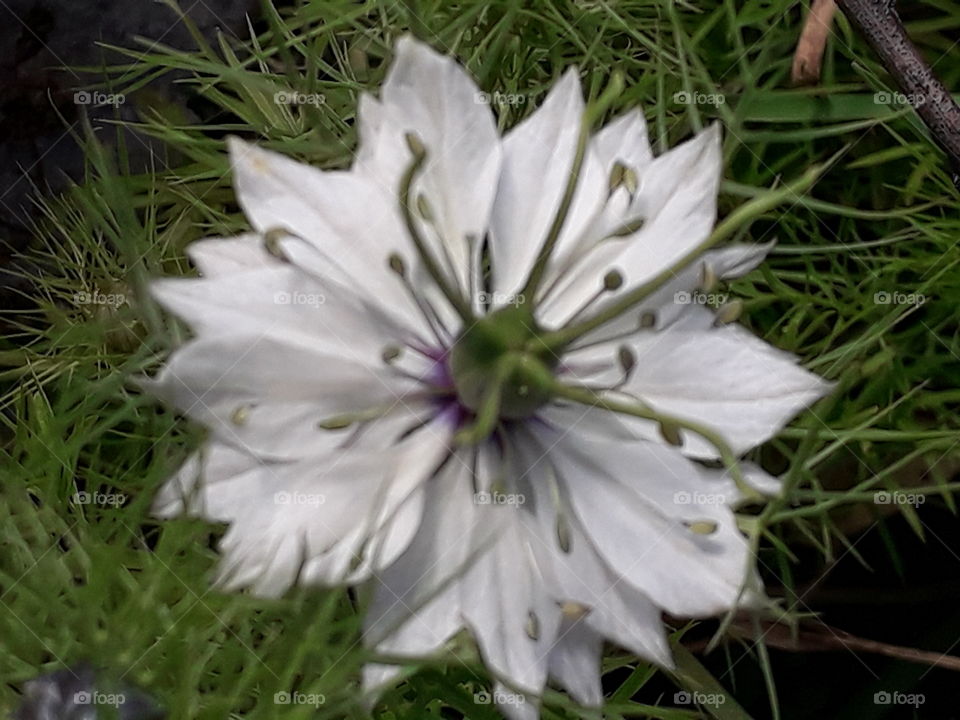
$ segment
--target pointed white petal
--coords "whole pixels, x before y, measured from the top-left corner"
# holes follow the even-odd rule
[[[485,663],[492,673],[526,693],[539,696],[546,681],[548,651],[555,638],[560,619],[559,609],[555,602],[541,587],[542,582],[524,539],[524,534],[515,517],[522,511],[512,506],[486,506],[485,508],[491,526],[498,527],[501,534],[491,549],[476,560],[463,586],[461,599],[464,617],[476,638]]]
[[[341,352],[379,354],[389,343],[403,343],[411,336],[403,326],[392,321],[388,315],[361,304],[349,290],[330,282],[322,282],[289,265],[283,264],[254,271],[234,273],[203,279],[170,278],[152,282],[151,292],[162,305],[182,318],[199,334],[220,335],[232,332],[237,328],[250,335],[261,333],[269,336],[295,338],[302,344],[333,345]]]
[[[251,224],[260,233],[282,229],[299,238],[284,241],[284,249],[293,244],[300,245],[295,262],[349,287],[361,286],[384,313],[395,316],[406,326],[424,330],[423,321],[399,278],[389,268],[389,257],[394,253],[405,259],[408,267],[415,267],[415,254],[402,224],[395,195],[387,195],[384,187],[357,173],[341,171],[324,172],[276,153],[266,151],[232,137],[229,146],[238,201]]]
[[[573,698],[583,705],[594,707],[600,706],[603,701],[603,693],[601,683],[601,655],[603,638],[588,625],[585,619],[565,620],[561,626],[557,643],[551,650],[549,658],[549,674],[552,679],[566,689]]]
[[[630,344],[637,357],[636,369],[623,388],[624,392],[641,400],[660,412],[705,424],[722,435],[736,454],[741,454],[773,437],[796,414],[829,392],[833,385],[799,366],[796,358],[775,348],[736,325],[696,331],[668,330],[661,333],[640,334]],[[717,457],[716,451],[693,433],[682,431],[687,452],[703,457]]]
[[[665,667],[672,667],[672,659],[667,643],[660,610],[640,591],[612,569],[597,552],[566,498],[561,498],[559,507],[550,489],[557,480],[550,450],[539,446],[518,448],[517,454],[522,470],[516,473],[529,481],[525,489],[532,499],[524,507],[530,511],[522,515],[538,565],[544,577],[544,589],[558,604],[576,603],[587,609],[584,621],[594,632],[646,659]],[[565,549],[561,545],[561,525],[563,529]]]
[[[519,692],[499,682],[494,684],[493,700],[501,714],[508,720],[536,720],[540,717],[538,697]]]
[[[596,291],[604,274],[614,268],[624,277],[622,288],[609,296],[616,297],[651,279],[686,255],[708,237],[716,218],[717,195],[722,168],[719,128],[715,125],[690,140],[656,158],[646,166],[639,179],[640,185],[635,197],[623,213],[621,222],[643,219],[642,227],[630,235],[610,239],[598,244],[569,269],[551,292],[541,311],[540,320],[550,328],[569,317],[589,295]]]
[[[359,448],[295,463],[277,463],[259,466],[259,497],[245,497],[231,507],[231,526],[219,545],[223,556],[220,583],[230,590],[249,585],[256,594],[271,595],[281,594],[294,582],[325,586],[362,581],[392,564],[406,549],[418,529],[423,505],[423,485],[448,451],[452,428],[435,421],[398,444],[380,452]],[[234,482],[221,482],[216,491],[228,494]]]
[[[562,485],[576,515],[596,550],[609,564],[612,570],[653,600],[660,608],[679,616],[706,616],[726,611],[736,604],[743,586],[755,591],[758,582],[750,560],[748,543],[738,529],[733,513],[720,501],[710,503],[709,487],[699,468],[674,450],[647,442],[621,443],[588,439],[571,433],[557,437],[555,432],[540,429],[558,467],[562,469]],[[714,531],[703,534],[692,529],[695,524],[710,526]]]
[[[520,290],[547,235],[559,207],[574,160],[584,107],[576,69],[570,69],[551,90],[544,102],[532,115],[505,136],[503,165],[491,223],[490,246],[493,288],[502,305],[509,302],[509,297]],[[598,159],[588,150],[575,197],[558,243],[557,254],[562,254],[577,238],[601,206],[606,192],[606,185]]]
[[[191,243],[186,249],[186,253],[203,277],[210,277],[265,268],[278,265],[281,261],[267,252],[262,236],[252,232],[229,238],[208,238]]]
[[[455,456],[438,476],[428,482],[424,517],[417,534],[404,554],[374,580],[373,596],[364,621],[364,641],[381,651],[412,657],[437,650],[460,626],[459,584],[476,552],[468,532],[478,521],[468,474],[460,458]]]
[[[365,100],[359,113],[361,145],[354,168],[380,185],[388,196],[396,197],[401,177],[412,161],[405,136],[412,132],[426,148],[427,158],[415,187],[417,194],[423,193],[431,209],[432,220],[424,225],[424,233],[438,259],[449,259],[450,269],[461,289],[477,288],[478,277],[470,277],[471,258],[487,230],[500,165],[500,143],[492,113],[467,72],[452,58],[439,54],[426,45],[406,35],[397,42],[395,57],[381,91],[381,101]]]
[[[236,335],[193,341],[175,352],[155,379],[143,381],[143,387],[210,429],[221,441],[267,458],[287,459],[308,456],[324,447],[330,432],[319,425],[341,415],[374,410],[389,411],[412,424],[434,412],[430,403],[409,396],[420,387],[414,381],[397,377],[386,369],[361,364],[356,357],[329,354],[271,338]]]
[[[649,144],[647,125],[643,114],[638,108],[616,118],[597,132],[592,141],[594,151],[603,168],[607,169],[617,162],[636,173],[639,181],[654,158]]]

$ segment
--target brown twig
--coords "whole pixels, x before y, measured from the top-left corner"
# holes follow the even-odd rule
[[[950,158],[953,165],[955,185],[960,178],[960,108],[920,55],[908,36],[895,8],[896,0],[836,0],[843,12],[871,46],[908,100],[925,123],[933,136]]]
[[[796,628],[776,621],[760,620],[759,625],[762,640],[767,646],[790,652],[827,652],[844,650],[881,655],[909,662],[960,672],[960,657],[890,644],[859,637],[825,624],[821,621],[802,621]],[[739,613],[729,629],[730,636],[750,641],[757,641],[755,624],[746,613]],[[683,644],[695,653],[707,647],[706,640]]]
[[[819,82],[821,75],[822,62],[827,39],[830,33],[832,21],[837,8],[835,0],[814,0],[806,19],[796,48],[791,71],[791,79],[794,85],[813,85]]]

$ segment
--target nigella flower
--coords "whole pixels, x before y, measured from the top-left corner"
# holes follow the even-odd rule
[[[240,237],[199,241],[188,248],[201,278],[160,280],[154,288],[159,301],[190,324],[196,337],[173,354],[151,387],[210,431],[209,441],[161,491],[156,508],[164,516],[187,512],[230,525],[221,542],[221,586],[275,595],[295,584],[363,584],[367,592],[364,639],[379,654],[415,658],[436,652],[463,628],[473,634],[484,662],[498,682],[495,698],[511,717],[537,717],[537,699],[550,677],[586,705],[602,702],[598,663],[604,638],[665,667],[672,663],[660,616],[705,617],[757,601],[763,590],[731,507],[742,496],[775,489],[776,481],[735,458],[773,436],[793,415],[825,393],[829,385],[734,323],[734,304],[715,311],[700,300],[718,282],[755,268],[769,248],[737,245],[710,251],[722,161],[716,126],[656,158],[649,148],[643,115],[635,110],[590,134],[617,87],[586,107],[575,71],[567,72],[526,120],[501,137],[483,95],[456,62],[407,37],[401,41],[378,99],[363,95],[358,109],[359,151],[350,170],[321,171],[234,139],[230,146],[237,196],[253,231]],[[369,665],[364,682],[378,688],[395,676],[396,667]]]

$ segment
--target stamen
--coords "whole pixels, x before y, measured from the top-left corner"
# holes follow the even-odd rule
[[[538,640],[540,636],[540,624],[537,615],[531,610],[528,614],[528,619],[525,627],[526,633],[531,640]]]
[[[612,269],[605,274],[601,288],[590,297],[586,301],[581,307],[574,312],[567,321],[568,324],[574,321],[585,312],[604,295],[620,288],[623,283],[623,276],[619,271]]]
[[[290,262],[290,259],[283,250],[281,244],[281,240],[285,237],[296,237],[288,229],[281,227],[274,227],[266,231],[263,235],[263,242],[265,250],[274,257],[285,262]]]
[[[394,363],[402,354],[403,348],[395,345],[387,345],[382,352],[381,356],[384,363],[389,365]]]
[[[611,385],[606,385],[584,384],[579,387],[594,392],[600,392],[604,391],[609,392],[620,390],[629,380],[631,375],[637,364],[637,359],[632,349],[625,345],[621,345],[618,349],[617,354],[617,362],[620,367],[622,373],[620,379],[615,383]]]
[[[717,310],[714,323],[716,325],[723,325],[732,323],[737,321],[741,315],[743,310],[743,300],[737,299],[723,305]]]
[[[574,198],[578,187],[589,138],[590,131],[594,121],[604,113],[623,90],[624,83],[622,75],[616,71],[611,77],[608,87],[594,105],[586,110],[581,120],[581,126],[576,148],[568,179],[555,216],[522,291],[524,297],[533,300],[567,219]]]
[[[398,253],[393,253],[388,258],[388,264],[390,269],[399,276],[405,289],[433,334],[434,338],[441,347],[445,347],[447,343],[444,336],[449,337],[450,333],[443,323],[438,314],[428,301],[417,293],[409,279],[406,270],[406,265],[402,257]]]
[[[406,267],[403,259],[399,254],[393,253],[388,258],[388,264],[391,270],[401,277],[402,279],[406,280]]]
[[[712,265],[703,262],[701,269],[700,287],[703,291],[708,293],[713,291],[718,286],[718,277]]]
[[[580,620],[590,612],[590,608],[583,604],[576,602],[568,601],[560,604],[560,608],[561,612],[566,619],[574,622]]]
[[[602,242],[608,239],[625,237],[631,235],[641,230],[646,221],[646,217],[638,217],[623,223],[599,241]]]
[[[716,532],[718,528],[718,523],[711,521],[685,521],[684,524],[687,528],[696,534],[703,535],[710,535]]]
[[[399,193],[401,210],[408,233],[427,272],[464,322],[468,324],[473,320],[471,307],[450,284],[433,256],[428,249],[424,240],[420,233],[411,202],[411,194],[414,179],[423,166],[426,158],[426,151],[420,140],[412,133],[407,133],[406,140],[413,156],[413,160],[402,178]]]
[[[569,554],[571,550],[571,533],[568,519],[564,513],[558,512],[556,516],[556,533],[559,546],[563,553]]]
[[[683,445],[683,439],[678,426],[672,423],[666,422],[660,422],[658,425],[658,429],[661,436],[667,443],[678,448]]]
[[[254,406],[250,404],[246,405],[241,405],[234,410],[230,417],[232,423],[237,426],[244,426],[248,420],[251,412]]]
[[[627,167],[618,161],[616,161],[611,169],[608,185],[608,195],[612,195],[623,183],[624,173]]]
[[[340,416],[318,422],[318,428],[324,430],[340,430],[345,429],[358,421],[354,416]]]
[[[636,366],[637,362],[636,356],[632,349],[625,345],[621,345],[618,349],[618,361],[624,374],[624,380],[627,380]]]
[[[638,317],[638,322],[636,328],[628,330],[609,336],[578,344],[571,345],[566,352],[572,352],[607,344],[632,337],[638,332],[649,329],[654,328],[656,324],[656,314],[652,311],[641,313]]]
[[[558,354],[563,354],[571,343],[632,309],[662,287],[714,245],[726,238],[745,223],[767,212],[786,200],[796,198],[814,183],[828,165],[813,167],[793,183],[770,191],[740,206],[717,226],[708,238],[695,247],[671,266],[663,270],[650,280],[613,300],[610,305],[589,319],[577,324],[571,324],[559,330],[544,334],[540,339],[542,344]]]
[[[364,410],[336,415],[318,422],[317,427],[322,430],[341,430],[356,424],[379,419],[387,415],[398,407],[403,405],[404,401],[430,396],[429,392],[418,392],[399,397],[393,401],[369,408]]]
[[[604,277],[604,288],[608,291],[614,291],[620,288],[623,283],[623,276],[618,270],[610,270]]]
[[[417,199],[417,209],[423,219],[428,222],[432,222],[434,218],[434,214],[428,200],[424,194],[420,194]]]

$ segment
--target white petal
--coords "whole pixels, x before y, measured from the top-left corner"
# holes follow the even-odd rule
[[[714,315],[703,302],[707,291],[702,290],[704,267],[708,265],[719,280],[729,280],[741,277],[756,268],[766,257],[774,243],[770,242],[762,245],[734,245],[706,252],[692,264],[681,270],[664,285],[631,310],[583,337],[581,342],[597,342],[605,338],[620,337],[637,329],[643,316],[653,318],[653,329],[662,329],[681,319],[688,321],[696,319],[698,327],[705,329],[714,323]],[[564,302],[544,308],[538,317],[546,326],[557,327],[565,325],[576,308],[571,302]],[[709,291],[718,295],[727,294],[720,289]],[[596,281],[590,291],[595,292],[598,286]]]
[[[469,470],[456,455],[440,474],[426,484],[426,502],[422,522],[417,533],[404,553],[373,580],[372,597],[364,619],[364,642],[382,653],[415,658],[435,652],[461,627],[460,582],[479,549],[474,547],[470,531],[478,521],[469,478]]]
[[[521,447],[516,451],[522,467],[516,474],[529,480],[525,489],[532,500],[524,505],[530,511],[521,516],[528,530],[531,545],[544,578],[544,590],[559,604],[571,601],[589,609],[584,621],[597,633],[641,657],[667,667],[673,666],[659,609],[641,592],[613,570],[597,552],[580,522],[571,511],[568,500],[562,500],[563,523],[566,535],[567,549],[561,549],[557,500],[551,495],[550,488],[556,481],[550,453],[546,446]]]
[[[325,459],[270,465],[268,476],[260,476],[260,499],[235,505],[230,528],[219,544],[224,557],[219,581],[227,590],[248,585],[258,594],[277,595],[296,581],[324,586],[360,581],[390,565],[406,548],[417,530],[423,505],[422,486],[446,453],[453,428],[433,422],[397,445],[377,453],[367,449],[343,450]],[[230,492],[230,484],[222,483],[219,492]]]
[[[561,626],[557,643],[550,652],[549,663],[549,676],[566,689],[577,702],[587,706],[600,706],[603,701],[603,693],[601,683],[601,658],[603,638],[587,624],[585,619],[566,620]]]
[[[404,343],[410,336],[409,332],[386,315],[360,303],[349,290],[333,283],[320,281],[287,264],[281,264],[254,271],[233,273],[202,279],[177,278],[156,280],[150,290],[160,303],[186,321],[199,334],[221,335],[232,332],[237,328],[250,335],[261,333],[268,336],[294,338],[301,344],[334,345],[342,352],[379,354],[390,343]]]
[[[486,665],[495,675],[517,689],[538,697],[546,680],[548,654],[559,626],[560,614],[556,600],[545,587],[523,519],[527,512],[522,505],[484,504],[479,506],[478,523],[472,533],[482,538],[493,536],[497,540],[489,549],[475,560],[462,586],[461,600],[464,618],[476,638]]]
[[[745,484],[762,497],[773,498],[781,496],[784,489],[781,479],[770,475],[757,465],[747,462],[741,462],[740,467]],[[707,471],[708,476],[715,478],[715,484],[711,484],[711,492],[723,495],[726,504],[734,508],[754,499],[738,485],[728,471],[724,470]]]
[[[493,700],[501,714],[508,720],[539,720],[539,702],[537,697],[519,692],[499,682],[494,684]]]
[[[353,357],[328,354],[271,338],[236,335],[194,341],[175,351],[155,379],[142,382],[146,389],[212,430],[221,441],[267,458],[287,459],[308,456],[325,447],[325,430],[318,425],[344,414],[373,410],[390,411],[407,419],[410,425],[432,413],[432,405],[409,397],[419,384],[391,374],[388,369],[365,366]]]
[[[636,355],[638,365],[622,390],[663,413],[705,424],[722,435],[736,454],[741,454],[773,437],[793,416],[830,391],[832,385],[799,366],[796,358],[771,346],[736,325],[697,331],[667,330],[661,333],[639,334],[630,344]],[[686,453],[703,457],[717,457],[716,450],[693,432],[682,431]]]
[[[490,244],[493,290],[503,305],[511,295],[519,292],[548,233],[567,185],[579,137],[584,105],[576,69],[570,69],[551,90],[544,102],[532,115],[505,136],[503,165],[491,223]],[[586,155],[579,184],[558,244],[557,253],[561,254],[580,234],[601,206],[606,192],[606,183],[598,160],[590,150]]]
[[[237,515],[237,507],[250,502],[257,502],[262,499],[263,477],[270,477],[272,470],[268,463],[247,452],[221,442],[211,441],[205,447],[191,455],[171,478],[162,486],[153,503],[152,512],[156,517],[169,518],[184,514],[202,517],[215,522],[228,522]],[[220,483],[230,483],[226,489]]]
[[[430,204],[433,228],[425,226],[424,235],[429,238],[436,231],[432,248],[439,259],[449,257],[454,277],[461,288],[477,287],[477,277],[470,277],[471,257],[479,247],[487,228],[500,166],[500,144],[493,116],[472,79],[454,59],[435,52],[426,45],[406,35],[397,42],[395,57],[382,88],[380,102],[365,100],[359,113],[361,145],[355,168],[379,184],[395,202],[401,177],[412,161],[405,136],[409,133],[416,135],[427,151],[427,159],[415,188]]]
[[[617,162],[634,171],[640,179],[654,158],[649,144],[647,125],[643,114],[638,108],[618,117],[599,130],[593,139],[593,150],[604,169],[611,169],[613,164]]]
[[[643,226],[631,235],[602,242],[572,267],[555,287],[542,308],[540,318],[548,327],[570,316],[588,296],[599,288],[604,274],[615,268],[625,278],[621,289],[608,297],[614,297],[627,292],[668,268],[699,245],[709,236],[716,218],[717,195],[722,168],[719,128],[714,126],[655,159],[643,170],[637,195],[623,214],[624,222],[643,218]]]
[[[396,199],[386,194],[384,188],[361,174],[341,171],[323,172],[310,166],[231,138],[229,144],[238,200],[249,221],[259,233],[283,229],[298,237],[299,251],[295,261],[349,287],[362,287],[384,312],[395,316],[408,327],[425,330],[421,317],[399,278],[389,268],[389,255],[396,254],[405,259],[408,267],[415,267],[415,254],[402,224]]]
[[[246,233],[232,238],[208,238],[191,243],[186,250],[188,256],[197,268],[203,277],[212,277],[280,265],[281,261],[266,250],[262,236],[252,233]]]
[[[562,468],[562,485],[576,515],[595,548],[613,570],[667,611],[678,616],[707,616],[723,612],[736,605],[742,586],[755,591],[759,583],[749,559],[749,545],[738,529],[732,512],[721,503],[694,502],[710,490],[696,466],[671,449],[645,442],[621,443],[592,440],[571,433],[560,436],[540,429],[558,467]],[[694,523],[709,523],[716,529],[710,534],[695,533],[689,526]],[[684,502],[683,492],[691,496],[693,502]]]

